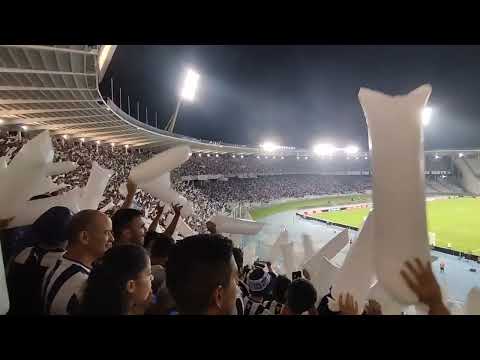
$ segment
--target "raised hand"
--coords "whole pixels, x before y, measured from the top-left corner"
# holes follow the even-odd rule
[[[339,309],[341,314],[344,315],[358,315],[358,305],[357,301],[354,300],[353,296],[346,292],[345,297],[343,293],[339,295]]]
[[[406,270],[401,270],[400,274],[408,286],[416,295],[419,301],[429,307],[431,314],[449,314],[448,310],[443,303],[440,286],[436,280],[432,270],[430,262],[423,264],[420,259],[416,258],[413,263],[409,261],[405,262]]]
[[[174,205],[172,205],[175,216],[180,216],[180,212],[183,207],[182,205],[178,204]]]
[[[382,315],[381,306],[376,300],[370,299],[364,309],[365,316],[366,315]]]
[[[137,184],[136,184],[130,179],[128,179],[127,186],[126,184],[128,194],[133,195],[136,193],[137,188]]]
[[[306,270],[308,269],[303,269],[302,271],[303,275],[305,278],[306,279],[310,281],[311,281],[311,277],[308,271]]]

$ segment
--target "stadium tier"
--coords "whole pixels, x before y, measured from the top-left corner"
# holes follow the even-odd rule
[[[122,308],[123,313],[145,312],[147,307],[160,304],[166,307],[176,294],[177,306],[154,311],[163,314],[182,312],[194,314],[205,310],[189,309],[188,301],[181,305],[182,292],[197,286],[197,280],[185,285],[191,274],[182,274],[194,261],[199,261],[198,271],[216,275],[210,263],[231,265],[234,257],[239,271],[227,271],[233,280],[219,286],[225,288],[232,282],[234,291],[242,292],[236,273],[252,288],[237,296],[237,313],[268,314],[267,306],[274,306],[249,298],[268,288],[266,282],[277,278],[269,262],[254,262],[256,246],[270,250],[269,256],[278,251],[283,273],[294,278],[292,259],[300,242],[280,243],[285,233],[277,224],[295,223],[298,214],[303,218],[295,238],[303,237],[302,261],[297,261],[305,277],[311,279],[307,265],[326,266],[332,274],[343,265],[335,256],[345,257],[357,235],[338,233],[336,226],[356,228],[363,224],[371,209],[372,173],[369,151],[352,146],[332,149],[324,144],[310,150],[267,143],[260,145],[239,145],[194,138],[173,132],[180,101],[166,128],[158,128],[158,123],[132,116],[129,103],[121,102],[112,83],[110,94],[101,93],[99,87],[116,47],[111,45],[0,45],[0,171],[8,172],[10,183],[21,177],[28,167],[15,168],[12,161],[26,143],[44,130],[49,130],[54,150],[53,162],[75,162],[78,166],[72,171],[45,176],[47,165],[41,169],[50,189],[32,186],[38,193],[25,195],[24,208],[64,193],[78,194],[77,201],[83,202],[95,162],[112,173],[100,191],[98,208],[78,212],[70,221],[67,252],[80,253],[86,242],[88,267],[79,261],[73,265],[66,255],[49,266],[41,292],[48,301],[40,312],[66,314],[77,299],[75,294],[61,306],[56,296],[63,297],[55,273],[59,268],[73,266],[88,286],[82,295],[81,311],[94,314],[99,303],[92,294],[111,285],[110,273],[104,269],[109,266],[121,272],[128,264],[123,259],[128,255],[143,264],[141,275],[153,286],[135,297],[145,302],[139,311],[134,300],[128,312]],[[433,230],[439,246],[453,254],[457,251],[478,255],[475,223],[480,202],[473,195],[480,195],[480,150],[438,150],[425,151],[424,165],[429,231]],[[152,183],[133,183],[131,170],[159,153],[180,145],[188,145],[191,152],[185,162],[156,174],[153,183],[168,174],[169,194],[177,192],[175,200],[169,200],[164,214],[160,200],[141,187]],[[259,236],[246,246],[243,238],[232,241],[216,234],[219,223],[210,222],[213,216],[219,215],[233,222],[239,218],[261,219],[270,217],[282,212],[273,230],[266,223]],[[28,264],[54,249],[53,245],[38,256],[36,246],[19,248],[34,238],[16,238],[25,228],[7,229],[10,217],[0,220],[0,229],[9,235],[4,255]],[[323,256],[319,247],[307,257],[308,237],[303,233],[307,220],[313,218],[329,224],[320,230],[323,246],[339,236],[342,245],[331,258]],[[328,296],[325,288],[318,299],[313,285],[306,281],[307,292],[314,293],[308,307],[298,311],[296,315],[317,312],[316,306]],[[199,234],[197,244],[203,241],[208,246],[198,246],[181,233],[185,228]],[[277,243],[254,245],[261,236],[272,238],[280,233]],[[193,211],[184,217],[179,201],[183,196],[186,204],[191,202]],[[233,253],[232,243],[245,252],[245,263],[256,268],[243,271],[243,253]],[[288,287],[291,295],[300,281],[293,281]],[[88,244],[100,238],[104,241],[98,248]],[[278,311],[288,312],[288,298]],[[221,257],[203,265],[199,262],[215,256]],[[51,230],[61,225],[56,217],[54,226],[43,226]],[[445,314],[449,310],[436,308],[432,313]],[[41,226],[37,224],[28,229],[33,234]],[[436,278],[425,270],[431,285]],[[228,236],[244,234],[218,230]],[[394,175],[395,163],[385,168]],[[429,249],[425,241],[426,258],[429,262]],[[24,255],[25,248],[31,250],[33,255]],[[21,213],[16,203],[12,212]],[[145,225],[153,224],[152,228],[146,233]],[[324,275],[312,271],[313,278]],[[138,281],[138,273],[128,281]],[[102,284],[102,275],[110,280]],[[184,148],[185,161],[189,150]],[[342,304],[340,313],[348,308]],[[94,227],[96,236],[89,235]],[[60,293],[52,295],[52,288]],[[180,218],[183,228],[177,226]]]

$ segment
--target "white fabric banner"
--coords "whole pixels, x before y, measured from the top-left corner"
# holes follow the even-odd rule
[[[430,260],[427,231],[425,204],[423,129],[421,115],[431,93],[431,85],[423,85],[405,96],[390,96],[364,88],[360,89],[358,96],[364,112],[368,126],[373,174],[373,202],[376,213],[374,231],[376,272],[383,287],[399,301],[404,304],[415,304],[418,300],[412,291],[408,288],[400,274],[406,260],[418,258],[425,262]]]
[[[329,303],[331,310],[338,311],[338,300],[340,294],[350,293],[358,304],[359,308],[359,314],[363,311],[363,307],[371,286],[376,282],[373,259],[374,253],[373,241],[374,217],[376,210],[370,212],[359,234],[357,239],[353,244],[347,255],[341,268],[333,282],[332,295],[336,301]]]

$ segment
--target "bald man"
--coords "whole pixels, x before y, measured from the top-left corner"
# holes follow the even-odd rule
[[[46,273],[42,288],[43,306],[45,314],[60,315],[71,315],[75,313],[79,303],[83,289],[94,262],[100,258],[113,245],[112,222],[108,216],[97,210],[84,210],[74,215],[69,226],[67,251]]]

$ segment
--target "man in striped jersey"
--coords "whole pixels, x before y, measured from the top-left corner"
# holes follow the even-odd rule
[[[242,280],[241,276],[239,275],[237,286],[236,294],[236,305],[231,315],[244,315],[244,306],[243,299],[249,295],[248,287]],[[241,274],[243,270],[243,251],[239,248],[233,248],[233,254],[238,271],[238,273]]]
[[[65,252],[66,242],[66,230],[72,217],[70,210],[65,207],[52,207],[39,217],[32,225],[32,236],[35,242],[34,246],[28,247],[21,251],[10,264],[7,273],[7,280],[10,302],[10,307],[9,314],[33,315],[42,313],[41,287],[44,275],[47,269],[53,265]]]
[[[261,268],[257,267],[249,273],[247,280],[247,284],[249,289],[250,295],[244,298],[244,315],[271,315],[272,313],[267,309],[263,305],[263,300],[267,295],[270,289],[270,284],[272,277],[270,273],[265,271]]]
[[[75,215],[70,222],[67,251],[47,272],[43,284],[43,305],[45,314],[62,315],[69,315],[74,314],[81,298],[82,291],[90,272],[93,263],[102,256],[113,244],[112,225],[110,218],[106,215],[96,210],[83,210]]]

